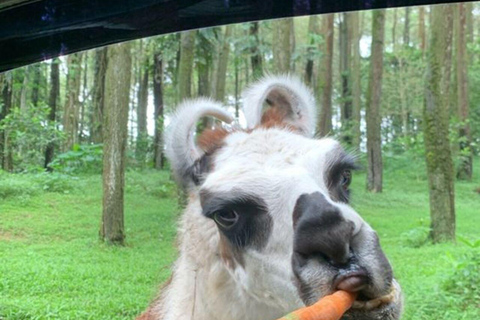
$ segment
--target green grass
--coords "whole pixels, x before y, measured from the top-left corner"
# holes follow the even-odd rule
[[[157,292],[157,288],[169,275],[176,253],[174,242],[178,209],[168,172],[143,171],[127,173],[125,222],[128,246],[122,248],[107,246],[98,241],[98,232],[101,213],[101,176],[80,176],[77,180],[63,176],[50,178],[37,175],[14,175],[0,174],[0,319],[132,319],[144,309]],[[422,242],[429,224],[428,195],[423,159],[389,158],[385,159],[384,194],[371,194],[364,191],[365,175],[362,171],[354,175],[353,190],[353,205],[379,233],[382,245],[394,267],[395,274],[404,289],[406,306],[404,320],[480,319],[480,303],[467,303],[463,296],[446,293],[442,284],[456,272],[454,262],[473,250],[462,243],[434,245]],[[456,182],[457,233],[471,239],[479,239],[480,213],[480,195],[474,191],[480,184],[480,159],[475,159],[475,178],[473,182]],[[57,183],[62,187],[54,188]]]
[[[98,242],[98,234],[102,201],[100,176],[85,176],[71,182],[69,193],[30,191],[26,194],[0,200],[0,319],[131,319],[140,312],[156,294],[156,287],[169,276],[171,265],[176,255],[174,241],[178,211],[175,197],[164,197],[168,194],[169,174],[165,172],[157,173],[150,171],[142,173],[130,172],[127,176],[127,185],[125,216],[127,244],[124,248],[108,246]],[[17,176],[17,184],[21,184],[33,177]]]

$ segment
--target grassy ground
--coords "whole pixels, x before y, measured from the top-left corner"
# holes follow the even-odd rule
[[[156,293],[158,285],[168,277],[175,256],[174,239],[178,209],[175,198],[168,181],[168,173],[142,172],[129,172],[127,176],[126,215],[127,246],[123,248],[111,247],[101,244],[97,239],[101,210],[101,181],[99,176],[85,176],[75,179],[60,176],[51,178],[43,175],[28,176],[0,174],[0,319],[131,319],[143,310]],[[445,291],[443,283],[460,267],[454,263],[473,250],[463,243],[434,245],[424,242],[429,222],[428,199],[423,163],[421,159],[404,159],[386,158],[385,189],[383,194],[370,194],[364,191],[365,176],[362,172],[355,174],[353,186],[353,205],[378,232],[383,246],[405,291],[406,308],[404,320],[480,319],[480,304],[464,299],[469,295],[455,295]],[[469,183],[457,182],[457,233],[471,239],[479,239],[480,213],[480,195],[473,190],[480,187],[480,159],[476,159],[475,180]]]

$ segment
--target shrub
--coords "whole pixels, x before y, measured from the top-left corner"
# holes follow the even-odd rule
[[[81,145],[77,144],[73,146],[72,150],[59,155],[50,163],[50,167],[59,172],[66,173],[101,173],[103,165],[102,163],[103,151],[103,144]]]
[[[473,242],[469,241],[465,238],[459,237],[460,241],[468,245],[472,250],[464,254],[457,259],[454,259],[449,255],[453,265],[454,271],[443,283],[443,289],[449,293],[461,299],[467,304],[478,303],[480,300],[480,239]]]

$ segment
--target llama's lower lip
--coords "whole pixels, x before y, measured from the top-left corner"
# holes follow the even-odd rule
[[[395,286],[392,286],[392,287],[391,291],[387,294],[383,296],[373,299],[366,301],[362,301],[356,300],[353,305],[351,309],[367,310],[367,311],[375,309],[393,302],[397,293],[396,292]]]

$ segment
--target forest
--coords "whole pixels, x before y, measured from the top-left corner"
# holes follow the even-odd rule
[[[167,279],[176,256],[175,233],[184,198],[172,179],[165,156],[164,135],[177,105],[187,98],[205,96],[221,102],[243,124],[241,92],[262,75],[288,73],[300,77],[311,89],[319,106],[317,137],[332,136],[359,159],[360,167],[353,177],[352,205],[376,230],[405,293],[404,319],[480,319],[480,89],[480,2],[454,4],[329,14],[229,25],[146,38],[68,55],[0,73],[0,319],[131,319],[140,313],[155,296],[158,285]],[[198,131],[218,125],[208,117],[196,126]]]

